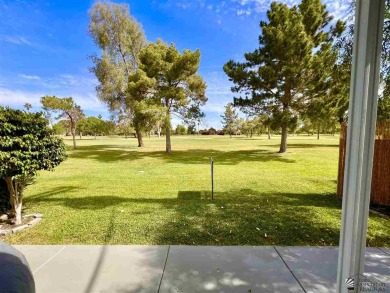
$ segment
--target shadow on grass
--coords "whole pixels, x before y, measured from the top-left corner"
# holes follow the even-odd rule
[[[104,237],[104,241],[103,245],[100,250],[99,257],[98,257],[93,271],[92,274],[89,279],[87,286],[84,293],[88,293],[93,292],[95,286],[97,282],[98,277],[100,273],[104,262],[107,256],[107,245],[110,241],[115,232],[115,224],[114,226],[116,216],[117,214],[116,207],[112,208],[112,209],[110,218],[106,233]]]
[[[288,148],[339,148],[339,145],[337,144],[292,144],[288,145]]]
[[[339,237],[339,229],[333,225],[340,216],[341,201],[332,194],[316,194],[276,193],[270,194],[262,193],[249,189],[240,189],[227,192],[216,192],[214,202],[209,191],[179,191],[176,198],[131,198],[108,195],[81,197],[64,197],[41,195],[30,196],[27,200],[36,203],[52,203],[77,210],[110,210],[117,207],[126,211],[127,217],[150,217],[149,221],[154,222],[153,217],[161,216],[165,219],[153,228],[151,243],[156,244],[228,245],[336,245]],[[108,242],[105,235],[104,243]],[[57,194],[58,189],[53,193]]]
[[[259,192],[251,189],[240,189],[223,192],[215,192],[215,200],[211,200],[211,195],[210,191],[194,190],[187,190],[179,191],[176,198],[138,198],[122,197],[111,195],[99,195],[82,197],[64,196],[58,196],[63,191],[71,191],[76,187],[62,187],[26,198],[26,201],[37,203],[51,203],[73,209],[81,213],[85,210],[105,214],[118,208],[124,212],[117,221],[141,222],[138,227],[133,228],[137,231],[148,230],[148,244],[222,245],[338,245],[341,213],[341,199],[332,194],[266,193]],[[390,235],[379,221],[380,215],[370,215],[370,219],[381,231],[375,232],[369,241],[369,246],[387,246],[390,242]],[[108,234],[100,237],[102,243],[110,243],[113,227],[109,225]],[[136,244],[129,240],[121,239],[126,243]],[[125,225],[127,229],[134,229]],[[121,232],[120,228],[117,233]]]
[[[339,148],[339,145],[337,144],[297,144],[289,144],[288,142],[287,149],[296,149],[300,148],[305,149],[310,148],[314,149],[321,148]],[[258,146],[262,146],[278,148],[280,147],[280,144],[262,144]]]
[[[110,255],[112,256],[112,252],[109,251],[115,251],[116,248],[108,245],[115,234],[117,229],[115,223],[117,219],[118,212],[117,207],[112,207],[106,231],[104,236],[104,240],[103,244],[100,248],[99,256],[96,259],[93,271],[89,278],[86,288],[83,292],[88,293],[95,292],[98,290],[98,286],[102,278],[102,271],[104,271],[104,267],[110,262]],[[136,254],[142,258],[142,262],[141,266],[151,268],[154,270],[158,270],[162,268],[163,264],[162,260],[167,259],[167,252],[163,249],[156,249],[153,247],[145,247],[141,250],[136,250]],[[115,283],[115,290],[110,292],[126,293],[131,292],[145,292],[150,290],[150,285],[155,283],[160,280],[160,276],[155,276],[151,276],[147,275],[142,278],[140,284],[123,284],[119,287]],[[138,269],[137,264],[133,267]],[[149,276],[151,281],[146,280]],[[130,260],[133,262],[136,260],[132,259]]]
[[[49,202],[58,195],[63,194],[65,194],[74,190],[78,190],[78,191],[83,188],[76,186],[63,186],[59,187],[55,187],[48,191],[42,192],[38,194],[31,196],[27,198],[27,201],[30,201],[32,198],[34,202],[43,202],[47,201]]]
[[[135,150],[131,148],[123,150],[124,149],[115,148],[115,146],[100,145],[96,146],[78,147],[75,151],[70,154],[70,158],[96,160],[100,162],[133,161],[143,159],[146,157],[152,158],[161,159],[168,163],[193,164],[208,164],[211,156],[217,164],[224,165],[235,165],[240,163],[249,161],[254,162],[264,162],[273,161],[285,163],[295,163],[296,161],[291,159],[285,158],[281,155],[271,151],[263,150],[248,150],[226,151],[220,151],[213,149],[174,150],[171,154],[167,154],[163,151],[145,151]]]

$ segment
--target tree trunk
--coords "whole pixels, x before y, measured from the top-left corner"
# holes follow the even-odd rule
[[[172,149],[171,148],[171,130],[170,123],[167,123],[166,130],[166,153],[171,153]]]
[[[251,139],[253,135],[253,131],[251,129],[250,133],[250,137]]]
[[[76,149],[76,136],[74,132],[72,132],[73,142],[73,149]]]
[[[170,112],[168,108],[166,115],[166,120],[165,124],[166,130],[166,153],[170,154],[172,150],[171,145],[171,121]]]
[[[320,128],[318,125],[317,132],[317,138],[319,141],[320,137]]]
[[[270,127],[268,127],[268,139],[271,139],[271,134]]]
[[[21,200],[16,204],[15,209],[15,224],[18,225],[22,224],[22,200]]]
[[[73,138],[73,149],[76,149],[76,124],[71,118],[70,122],[70,126],[71,134]]]
[[[136,134],[138,142],[138,147],[144,147],[144,145],[141,131],[137,130],[136,129]]]
[[[95,133],[95,141],[97,139],[97,135]]]
[[[282,132],[280,148],[279,153],[285,153],[287,150],[287,141],[288,129],[287,125],[283,125],[282,128]]]
[[[161,127],[159,127],[157,128],[158,138],[162,137],[161,136]]]
[[[80,141],[82,138],[82,132],[79,133]]]
[[[14,180],[13,181],[11,177],[6,177],[5,179],[9,193],[11,206],[12,206],[12,213],[14,214],[15,220],[15,224],[18,225],[22,224],[22,194],[24,187],[24,181]]]

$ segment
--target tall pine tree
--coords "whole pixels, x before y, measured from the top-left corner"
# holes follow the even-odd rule
[[[234,100],[236,105],[248,105],[255,106],[265,112],[271,113],[274,124],[277,123],[282,133],[279,153],[287,152],[287,141],[288,129],[295,127],[299,114],[305,109],[310,89],[314,81],[313,74],[316,70],[316,64],[323,64],[322,59],[329,58],[331,44],[334,36],[341,32],[343,28],[342,22],[337,22],[335,26],[329,26],[331,18],[320,0],[303,0],[301,4],[290,8],[285,4],[273,2],[267,13],[268,21],[260,21],[261,33],[259,40],[260,47],[253,52],[245,54],[246,63],[230,61],[224,65],[224,71],[235,85],[231,91],[242,94]]]
[[[233,103],[228,103],[225,107],[225,111],[223,115],[221,115],[222,120],[222,124],[225,131],[229,133],[230,137],[231,137],[233,132],[234,132],[235,125],[238,118],[238,115],[236,110],[232,104]]]
[[[204,105],[207,101],[205,93],[206,89],[206,84],[198,73],[200,58],[200,50],[195,51],[185,50],[181,54],[177,49],[174,44],[168,45],[159,39],[155,44],[151,43],[141,50],[139,57],[140,59],[140,70],[145,72],[145,78],[152,79],[156,82],[153,91],[153,97],[157,105],[163,107],[165,114],[166,146],[166,152],[171,154],[171,116],[176,115],[183,119],[187,118],[189,113],[191,112],[200,112],[200,106]]]

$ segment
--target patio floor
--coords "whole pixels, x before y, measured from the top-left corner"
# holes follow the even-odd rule
[[[334,247],[293,247],[263,246],[259,247],[241,246],[222,247],[186,246],[101,246],[48,245],[42,246],[16,245],[15,247],[25,255],[34,275],[37,292],[122,292],[167,292],[171,293],[190,292],[335,292],[338,248]],[[390,292],[390,248],[368,248],[366,253],[365,274],[372,281],[386,284],[386,292]]]

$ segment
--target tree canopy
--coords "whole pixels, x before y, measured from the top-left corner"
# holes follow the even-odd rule
[[[232,103],[228,103],[225,107],[225,112],[221,116],[222,120],[222,124],[225,131],[231,136],[235,129],[236,122],[238,118],[238,114]]]
[[[111,121],[104,121],[100,115],[97,117],[92,116],[84,118],[83,119],[79,121],[77,129],[81,138],[82,135],[94,135],[96,140],[97,135],[108,135],[113,129],[114,125],[112,125]]]
[[[31,111],[30,110],[32,107],[33,106],[29,103],[25,103],[24,106],[24,107],[27,111]]]
[[[385,5],[385,14],[384,19],[383,38],[382,46],[381,65],[381,76],[382,90],[380,94],[378,105],[378,120],[383,120],[390,119],[390,0],[386,0]]]
[[[205,93],[206,89],[206,85],[201,76],[197,74],[199,68],[200,58],[200,50],[195,51],[185,50],[181,54],[177,49],[174,44],[168,45],[160,40],[155,43],[148,44],[145,48],[142,49],[139,56],[140,60],[140,71],[146,72],[145,76],[141,73],[136,73],[140,76],[143,76],[145,82],[154,83],[155,85],[150,92],[155,103],[163,108],[165,112],[166,148],[167,153],[171,153],[171,142],[170,138],[171,130],[171,115],[177,115],[183,118],[188,117],[189,110],[196,113],[200,111],[200,106],[206,103],[207,99]]]
[[[132,110],[132,121],[134,128],[140,131],[151,131],[159,121],[163,119],[163,108],[158,104],[156,104],[154,99],[152,98],[155,91],[156,84],[156,80],[147,76],[145,72],[141,70],[138,70],[129,76],[128,85],[128,97],[126,102]],[[143,146],[143,140],[139,141],[139,146]]]
[[[80,106],[75,103],[72,97],[63,98],[59,98],[55,96],[45,96],[41,98],[41,102],[43,106],[43,109],[47,112],[52,112],[58,115],[55,119],[67,119],[69,122],[70,129],[73,139],[73,147],[76,148],[76,139],[75,137],[77,124],[84,116]]]
[[[129,76],[135,72],[139,66],[139,54],[141,50],[146,44],[146,40],[141,25],[130,14],[128,4],[118,4],[110,2],[96,2],[89,12],[90,18],[89,33],[95,43],[101,50],[101,56],[93,55],[91,59],[94,65],[91,69],[100,83],[96,88],[98,96],[103,102],[107,104],[112,112],[121,115],[126,114],[137,115],[137,111],[140,110],[137,103],[132,101],[134,97],[128,94],[128,82]],[[136,122],[135,128],[137,135],[139,146],[143,146],[141,124]]]
[[[296,127],[297,120],[300,112],[305,108],[308,99],[313,93],[314,87],[324,87],[315,77],[315,73],[318,69],[322,69],[321,81],[324,83],[329,80],[329,70],[325,70],[335,53],[331,49],[334,37],[338,36],[344,28],[343,22],[337,22],[334,26],[330,26],[331,17],[320,0],[303,0],[301,4],[290,8],[285,4],[273,2],[267,13],[268,21],[260,21],[261,33],[259,40],[259,48],[252,52],[244,55],[246,62],[236,62],[231,60],[224,65],[224,70],[234,84],[232,91],[242,94],[234,101],[236,105],[255,107],[263,113],[268,113],[273,119],[273,123],[278,125],[282,131],[281,143],[279,153],[287,152],[287,133],[289,127]]]
[[[333,107],[336,111],[337,117],[343,120],[348,109],[349,103],[351,70],[354,38],[354,18],[356,5],[356,1],[352,1],[349,11],[349,17],[350,23],[345,31],[335,44],[339,54],[337,63],[333,71],[332,77],[333,81],[332,92],[332,98],[324,102]],[[385,9],[382,46],[381,63],[380,74],[381,82],[378,105],[378,120],[390,119],[390,0],[385,0]]]

